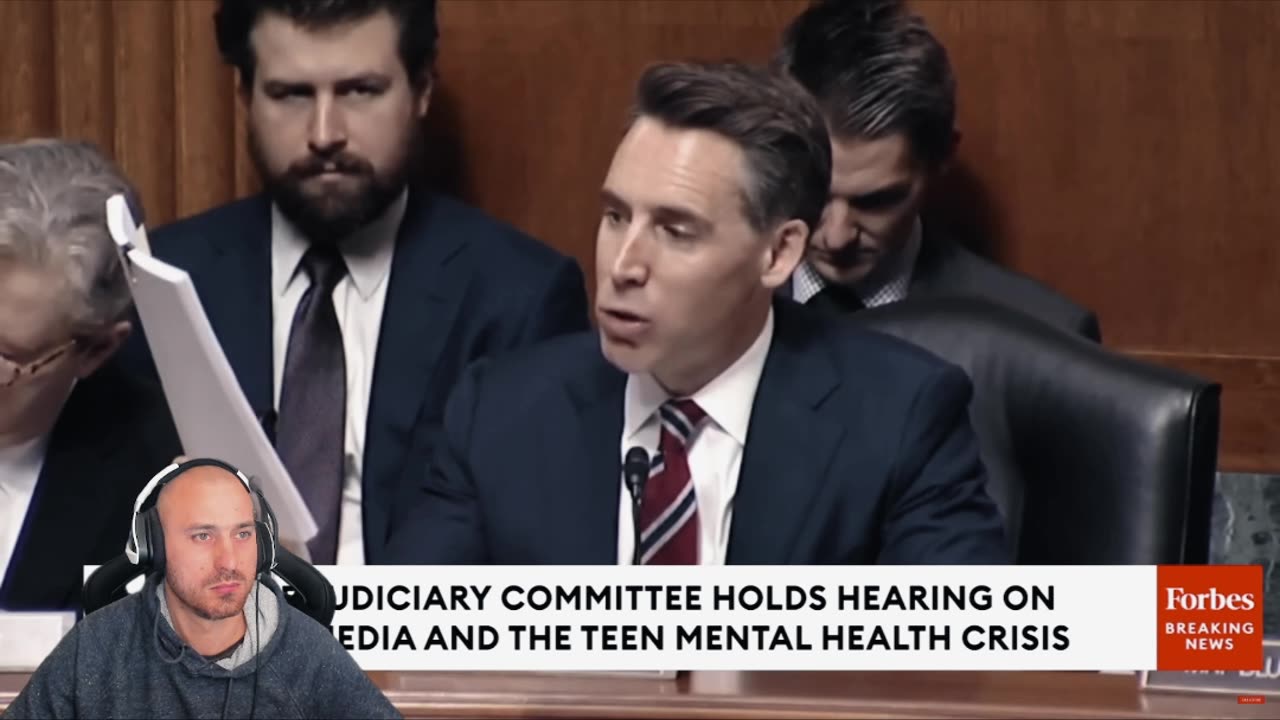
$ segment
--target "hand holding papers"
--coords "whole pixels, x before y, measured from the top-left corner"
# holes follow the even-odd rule
[[[217,458],[233,465],[256,480],[278,518],[280,541],[296,554],[308,559],[305,544],[318,530],[307,507],[254,414],[212,330],[188,274],[151,256],[144,227],[137,225],[122,195],[115,195],[107,201],[108,227],[117,245],[139,315],[186,455]]]

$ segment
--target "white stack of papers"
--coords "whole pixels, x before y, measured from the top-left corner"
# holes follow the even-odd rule
[[[186,455],[223,460],[255,479],[276,516],[281,543],[308,561],[305,542],[317,533],[316,524],[245,397],[204,312],[188,273],[151,256],[144,226],[137,225],[122,195],[114,196],[107,201],[108,226],[116,242],[165,395]]]

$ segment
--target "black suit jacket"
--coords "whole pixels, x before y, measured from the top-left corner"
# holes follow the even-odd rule
[[[79,610],[84,565],[100,565],[121,555],[128,537],[133,503],[147,482],[181,453],[181,447],[160,387],[127,374],[113,361],[76,386],[63,409],[50,436],[43,465],[10,566],[0,588],[0,610]]]
[[[984,297],[1001,304],[1010,306],[1048,323],[1096,341],[1102,340],[1099,323],[1095,314],[1032,278],[1000,266],[963,247],[942,231],[926,230],[910,283],[908,297],[934,297],[951,295]]]
[[[402,468],[426,466],[445,401],[465,366],[475,359],[589,327],[585,283],[576,262],[528,236],[458,201],[412,189],[395,247],[375,361],[363,460],[363,528],[367,563],[377,564],[386,538],[388,514],[399,493],[398,482]],[[273,409],[271,261],[271,204],[260,194],[159,229],[151,239],[154,255],[189,272],[208,318],[251,406],[264,418]],[[133,358],[145,356],[145,347],[133,347]]]
[[[964,373],[920,349],[779,299],[773,341],[754,402],[735,501],[727,561],[734,564],[1007,563],[1002,520],[984,488],[984,474],[966,412],[971,387]],[[431,472],[422,476],[419,489],[398,510],[388,551],[390,562],[410,564],[484,563],[507,564],[616,564],[620,480],[620,452],[626,375],[604,360],[595,333],[584,333],[471,367],[448,406],[444,437]]]

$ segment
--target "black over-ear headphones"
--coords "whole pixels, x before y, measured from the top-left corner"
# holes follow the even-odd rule
[[[161,488],[187,470],[202,466],[212,466],[224,469],[235,475],[257,502],[259,510],[255,515],[257,554],[256,574],[260,576],[275,569],[277,562],[278,548],[275,516],[261,491],[241,472],[228,464],[215,459],[199,458],[169,465],[150,480],[135,500],[129,538],[126,544],[125,555],[131,563],[152,572],[165,572],[165,543],[156,501]]]

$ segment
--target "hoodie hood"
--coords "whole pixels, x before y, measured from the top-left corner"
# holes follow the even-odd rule
[[[247,598],[243,612],[246,622],[246,634],[232,654],[216,661],[207,660],[179,637],[173,627],[164,591],[163,575],[155,574],[148,577],[146,585],[140,594],[146,606],[146,618],[153,624],[155,641],[160,658],[167,663],[179,663],[192,675],[210,677],[237,678],[246,676],[254,672],[260,662],[267,661],[276,648],[288,617],[281,609],[284,598],[279,586],[269,580],[259,580]]]

